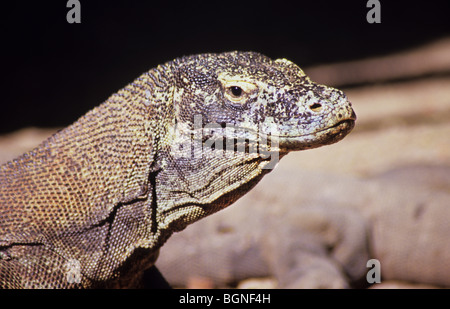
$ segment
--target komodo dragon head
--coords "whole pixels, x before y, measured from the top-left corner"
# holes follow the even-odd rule
[[[175,99],[175,113],[176,121],[189,124],[191,129],[200,129],[205,126],[209,129],[218,129],[228,126],[235,130],[238,137],[249,143],[254,142],[265,143],[267,139],[279,142],[279,150],[283,152],[313,148],[337,142],[349,133],[354,126],[356,117],[346,96],[342,91],[312,82],[308,76],[295,64],[285,59],[272,60],[264,55],[252,52],[232,52],[220,54],[205,54],[177,59]],[[203,139],[212,135],[203,131]],[[231,130],[219,132],[232,134]],[[194,121],[194,116],[198,117],[198,122]],[[213,131],[218,135],[217,130]]]
[[[295,64],[285,59],[272,60],[264,55],[252,52],[229,52],[220,54],[202,54],[177,59],[172,63],[174,84],[172,109],[169,113],[171,119],[165,132],[165,148],[161,147],[161,163],[170,173],[163,171],[158,175],[166,203],[162,210],[162,217],[171,217],[169,221],[178,230],[195,220],[229,205],[253,187],[268,171],[272,169],[281,157],[291,151],[308,149],[334,143],[342,139],[353,129],[356,117],[349,101],[342,91],[315,83]]]

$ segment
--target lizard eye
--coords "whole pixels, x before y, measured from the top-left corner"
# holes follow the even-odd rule
[[[232,95],[237,98],[238,98],[242,95],[243,91],[242,88],[241,88],[237,86],[232,86],[228,88],[230,89],[229,90]]]
[[[225,95],[230,101],[241,104],[245,103],[248,97],[249,93],[245,90],[248,90],[244,88],[235,84],[233,84],[229,86],[226,86],[225,91]]]
[[[258,89],[257,85],[251,82],[235,77],[230,77],[221,72],[218,77],[218,81],[220,82],[224,96],[227,100],[240,105],[244,105],[249,99],[254,97],[257,93]]]

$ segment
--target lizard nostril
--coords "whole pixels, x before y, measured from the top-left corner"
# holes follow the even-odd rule
[[[312,111],[317,112],[318,112],[322,109],[322,105],[319,103],[315,103],[309,106],[309,107]]]

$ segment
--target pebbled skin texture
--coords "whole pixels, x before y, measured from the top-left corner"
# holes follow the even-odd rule
[[[251,189],[289,151],[308,149],[337,142],[352,130],[356,117],[347,98],[341,91],[312,82],[298,66],[285,59],[272,60],[255,52],[230,52],[219,54],[205,54],[183,57],[159,66],[145,73],[68,127],[58,132],[31,151],[0,167],[0,288],[67,288],[140,287],[143,272],[154,264],[160,248],[172,233],[183,229],[188,225],[231,204]]]

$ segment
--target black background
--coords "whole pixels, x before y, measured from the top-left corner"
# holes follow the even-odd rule
[[[1,5],[1,60],[0,133],[8,132],[27,126],[42,126],[47,127],[66,126],[90,109],[104,101],[109,95],[121,88],[144,72],[160,63],[185,55],[196,53],[236,50],[251,50],[260,52],[274,58],[285,57],[304,67],[316,64],[369,57],[401,50],[450,34],[450,1],[381,1],[381,24],[367,24],[366,17],[368,10],[366,0],[342,1],[258,1],[254,2],[234,1],[186,1],[180,2],[158,1],[93,1],[81,0],[81,24],[68,24],[66,20],[67,9],[65,0],[53,1],[31,1],[18,1]]]

